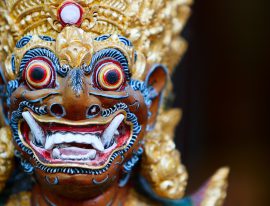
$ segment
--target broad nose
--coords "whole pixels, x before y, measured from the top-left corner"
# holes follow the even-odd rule
[[[85,106],[80,104],[81,105],[72,105],[70,104],[67,106],[67,104],[56,103],[52,103],[48,108],[51,115],[57,118],[66,118],[72,120],[79,120],[90,119],[96,117],[101,114],[101,108],[100,104],[94,103],[90,104]],[[68,110],[66,110],[66,106],[67,108],[68,106]]]
[[[101,114],[101,103],[98,98],[94,96],[89,94],[89,85],[86,81],[86,78],[83,71],[79,69],[75,69],[69,72],[71,73],[67,77],[62,90],[62,96],[61,101],[53,102],[51,104],[48,108],[51,115],[56,116],[54,117],[60,118],[64,117],[65,119],[74,120],[83,120],[96,117]]]

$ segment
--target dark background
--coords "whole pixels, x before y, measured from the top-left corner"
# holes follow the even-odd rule
[[[268,140],[269,136],[269,110],[267,101],[269,76],[270,21],[270,1],[266,0],[195,0],[192,16],[183,34],[189,43],[189,49],[176,71],[173,77],[176,96],[175,106],[183,108],[183,119],[176,133],[177,146],[181,149],[183,161],[187,167],[190,174],[188,192],[194,191],[221,166],[230,166],[231,170],[229,190],[225,206],[270,206],[270,174],[269,169],[270,157]]]

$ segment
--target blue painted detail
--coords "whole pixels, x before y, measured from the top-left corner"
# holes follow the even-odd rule
[[[84,63],[81,67],[81,68],[84,72],[86,74],[90,74],[90,73],[92,70],[93,69],[85,64]]]
[[[12,80],[8,82],[7,87],[7,105],[10,106],[10,99],[11,95],[19,86],[19,82],[16,78],[16,80]]]
[[[63,64],[63,66],[59,68],[58,73],[59,74],[61,75],[59,76],[65,77],[68,73],[70,70],[70,66],[65,64],[64,66]]]
[[[118,36],[119,40],[127,46],[132,47],[133,47],[133,45],[130,40],[129,41],[126,37],[119,35]]]
[[[141,176],[139,178],[139,184],[138,184],[143,193],[151,199],[160,203],[165,206],[194,206],[190,198],[189,197],[181,199],[174,200],[170,199],[162,198],[155,194],[155,193],[152,189],[149,184],[146,180],[146,179]]]
[[[90,67],[94,68],[95,64],[100,60],[106,58],[111,58],[120,63],[123,68],[124,72],[126,76],[127,80],[130,80],[131,74],[129,68],[128,62],[127,59],[124,54],[117,49],[107,48],[109,49],[104,49],[100,51],[99,51],[93,56],[92,61],[90,65]]]
[[[52,185],[56,185],[60,182],[59,181],[58,177],[55,177],[53,181],[50,180],[48,176],[45,176],[45,179],[47,183]]]
[[[137,62],[137,58],[138,58],[137,52],[135,52],[134,56],[135,54],[134,61]]]
[[[53,38],[49,36],[46,36],[40,35],[39,38],[45,41],[51,42],[55,42],[56,40]]]
[[[104,34],[106,35],[102,35],[95,38],[96,41],[104,41],[108,39],[111,35],[112,34]]]
[[[14,153],[15,157],[19,158],[23,158],[21,156],[21,153],[17,150],[15,149]]]
[[[70,71],[71,85],[72,89],[77,96],[79,96],[81,92],[82,90],[83,92],[83,75],[84,75],[82,70],[80,69],[74,69]]]
[[[123,172],[124,172],[123,176],[119,181],[119,187],[125,187],[128,182],[130,178],[132,172],[134,168],[138,163],[141,158],[141,156],[143,153],[143,148],[140,147],[136,153],[134,153],[132,157],[124,164],[123,168],[124,168]]]
[[[61,69],[60,67],[59,60],[53,52],[48,49],[44,48],[33,48],[35,49],[28,50],[23,57],[21,61],[20,68],[20,75],[22,75],[23,70],[24,70],[27,63],[33,58],[37,57],[41,57],[46,58],[52,62],[53,66],[56,70],[59,74],[59,72]]]
[[[120,41],[121,42],[125,45],[130,47],[134,46],[133,45],[130,40],[129,41],[126,37],[119,35],[118,36],[118,37]],[[113,35],[111,34],[106,34],[99,36],[95,38],[95,41],[104,41],[108,39]]]
[[[29,174],[32,174],[34,169],[32,165],[27,161],[25,159],[21,159],[21,165],[24,171],[25,172]]]
[[[137,80],[131,79],[129,83],[129,84],[135,92],[136,91],[140,91],[143,95],[145,102],[149,109],[149,107],[150,107],[152,103],[152,99],[154,99],[158,95],[156,91],[155,91],[153,87],[149,86],[148,88],[145,83],[146,82],[144,82]]]
[[[16,78],[16,80],[12,80],[8,82],[7,87],[7,91],[9,96],[11,96],[11,95],[19,86],[19,82]]]
[[[11,61],[12,70],[14,74],[16,73],[16,69],[15,60],[15,56],[16,55],[12,54]]]
[[[19,49],[23,47],[29,43],[32,38],[32,37],[30,34],[29,36],[25,36],[23,37],[17,42],[16,47],[16,48],[20,48]]]
[[[136,164],[137,164],[140,159],[140,158],[143,153],[143,149],[140,147],[137,152],[133,155],[131,159],[124,164],[124,170],[128,173],[130,173],[133,169]]]

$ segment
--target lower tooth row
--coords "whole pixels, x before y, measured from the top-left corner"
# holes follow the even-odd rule
[[[71,160],[87,160],[91,159],[91,160],[95,159],[96,155],[96,150],[89,150],[89,154],[85,155],[67,155],[61,154],[59,149],[57,148],[55,148],[54,150],[53,148],[52,157],[54,159]]]

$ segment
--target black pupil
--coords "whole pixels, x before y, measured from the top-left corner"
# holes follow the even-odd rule
[[[34,67],[36,68],[32,69],[31,73],[30,76],[31,74],[31,79],[38,81],[42,81],[40,80],[44,79],[45,73],[44,69],[43,69],[39,67]]]
[[[119,79],[119,76],[118,72],[114,71],[109,71],[106,75],[106,80],[109,84],[113,85],[117,83],[118,83]]]

